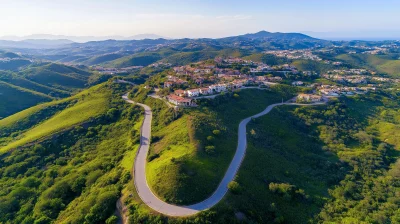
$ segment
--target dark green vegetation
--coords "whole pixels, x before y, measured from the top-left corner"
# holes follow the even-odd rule
[[[44,94],[27,89],[16,86],[5,82],[0,81],[0,118],[5,117],[27,108],[35,105],[42,102],[51,101],[52,98]]]
[[[72,67],[67,66],[58,64],[51,63],[49,64],[37,67],[33,67],[23,71],[24,77],[30,80],[40,84],[52,87],[66,90],[79,88],[83,88],[87,82],[88,78],[91,74],[91,73]]]
[[[19,59],[16,59],[8,61],[0,61],[0,70],[10,70],[15,71],[22,67],[30,65],[31,63],[28,59],[24,59],[23,58]]]
[[[21,68],[24,67],[25,67],[31,64],[31,61],[28,59],[15,53],[6,51],[1,51],[0,49],[0,58],[4,58],[8,60],[0,60],[0,70],[9,70],[16,71]]]
[[[28,67],[20,72],[0,71],[0,82],[2,87],[0,90],[0,118],[5,117],[35,105],[39,103],[67,97],[88,86],[99,83],[99,81],[105,81],[110,78],[91,73],[90,72],[73,67],[59,64],[47,63]]]
[[[0,223],[104,223],[107,218],[116,219],[112,215],[115,210],[115,205],[123,187],[130,180],[130,172],[123,169],[122,161],[124,154],[137,147],[138,138],[137,131],[131,131],[139,120],[141,113],[141,109],[127,104],[121,99],[121,95],[130,87],[109,82],[92,88],[82,93],[76,98],[69,100],[63,100],[50,106],[40,108],[36,113],[29,113],[25,119],[18,119],[23,122],[21,127],[16,127],[7,122],[0,121],[1,134],[8,130],[11,136],[18,138],[34,126],[33,120],[38,121],[42,126],[65,111],[67,107],[79,113],[80,106],[74,105],[91,105],[101,93],[104,99],[101,112],[97,113],[98,107],[90,107],[86,108],[92,115],[79,124],[72,124],[59,132],[49,134],[34,144],[26,144],[23,149],[13,150],[1,156],[0,169]]]

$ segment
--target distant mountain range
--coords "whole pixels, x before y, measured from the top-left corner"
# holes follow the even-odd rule
[[[289,42],[295,42],[301,44],[300,42],[310,42],[323,41],[300,33],[273,33],[265,31],[260,31],[260,32],[229,37],[213,39],[209,38],[191,39],[168,39],[158,35],[152,34],[142,34],[129,37],[115,36],[93,37],[95,36],[69,36],[55,35],[39,34],[22,37],[10,36],[0,37],[0,47],[5,48],[13,48],[44,49],[74,47],[84,47],[107,46],[112,48],[124,46],[136,46],[141,45],[147,48],[159,44],[196,42],[198,43],[205,42],[226,45],[236,44],[245,45],[250,41],[259,43],[264,42],[280,42],[284,41]]]
[[[162,38],[164,39],[168,39],[168,38],[160,36],[161,35],[151,34],[140,34],[132,36],[127,37],[121,36],[70,36],[62,35],[42,34],[33,34],[35,35],[23,36],[4,36],[0,37],[0,40],[18,41],[33,40],[68,40],[72,42],[85,43],[85,42],[94,41],[113,40],[133,40],[154,39],[158,39]]]
[[[28,39],[19,41],[4,40],[0,40],[0,47],[5,48],[23,48],[40,49],[53,48],[57,48],[65,45],[74,43],[75,42],[65,39],[54,40],[42,39]]]

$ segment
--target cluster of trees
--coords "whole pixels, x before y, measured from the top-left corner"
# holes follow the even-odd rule
[[[271,182],[269,185],[269,190],[272,192],[277,194],[290,201],[291,200],[294,198],[301,199],[305,199],[305,200],[309,199],[310,196],[306,194],[304,190],[296,187],[297,186],[286,183],[277,183]]]
[[[394,150],[396,146],[382,142],[379,138],[381,132],[373,125],[382,122],[393,123],[392,116],[382,116],[382,114],[398,114],[399,105],[390,101],[382,94],[378,95],[373,94],[354,98],[353,99],[343,98],[331,104],[323,111],[310,108],[299,108],[294,111],[296,115],[310,125],[319,127],[317,133],[325,145],[323,149],[336,154],[352,168],[346,176],[338,185],[329,191],[331,198],[325,205],[318,217],[322,222],[371,223],[400,223],[400,204],[397,198],[400,191],[399,162],[392,165],[398,157]]]

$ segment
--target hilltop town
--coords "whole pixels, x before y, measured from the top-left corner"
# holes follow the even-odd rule
[[[305,102],[313,102],[322,101],[326,98],[344,96],[351,96],[359,94],[364,94],[370,91],[376,91],[376,89],[382,87],[384,83],[398,83],[400,79],[395,79],[383,77],[377,77],[375,72],[365,69],[331,70],[321,74],[311,71],[301,71],[293,65],[288,64],[276,65],[272,66],[267,64],[239,58],[226,58],[218,57],[213,60],[209,60],[182,66],[171,67],[163,65],[167,71],[160,86],[156,87],[154,96],[158,98],[163,99],[172,105],[178,107],[192,107],[197,105],[195,101],[204,98],[212,98],[222,93],[251,88],[267,89],[272,86],[279,84],[284,84],[293,86],[302,89],[304,93],[298,96],[298,101]],[[325,84],[322,80],[332,81],[334,83]],[[294,74],[296,79],[292,80]]]

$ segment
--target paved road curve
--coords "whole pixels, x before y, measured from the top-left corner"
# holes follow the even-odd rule
[[[201,211],[209,209],[218,203],[224,197],[228,190],[228,185],[234,178],[238,170],[245,155],[247,145],[246,132],[246,125],[250,122],[252,118],[257,118],[267,114],[276,106],[285,105],[303,105],[310,106],[310,104],[280,103],[270,105],[263,111],[245,119],[239,124],[238,141],[238,145],[234,157],[221,182],[215,192],[208,199],[196,204],[188,206],[180,206],[169,204],[156,197],[151,190],[147,183],[145,168],[147,160],[146,160],[149,149],[151,133],[151,129],[152,113],[151,108],[143,104],[138,103],[136,104],[144,108],[145,112],[145,116],[142,127],[141,134],[141,144],[135,160],[134,171],[134,181],[138,194],[144,203],[145,203],[151,208],[158,212],[168,216],[181,217],[193,215]],[[128,103],[134,104],[136,103],[128,99],[127,94],[122,97]]]

